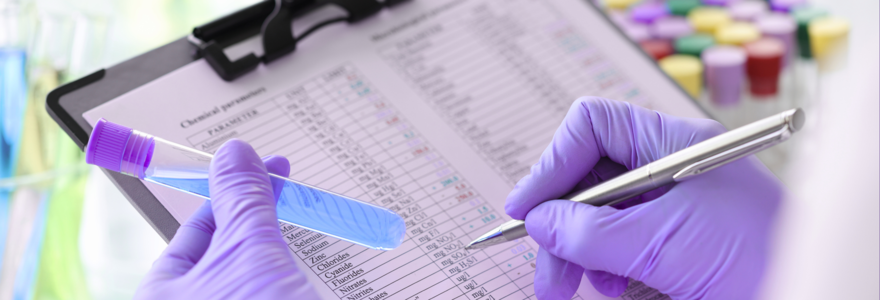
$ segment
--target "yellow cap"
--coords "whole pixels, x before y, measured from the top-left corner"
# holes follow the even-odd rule
[[[758,40],[761,36],[760,31],[753,25],[749,23],[740,22],[737,22],[722,26],[716,30],[715,36],[717,44],[737,45],[741,45]]]
[[[693,56],[677,54],[665,57],[659,61],[660,68],[671,77],[687,92],[694,98],[699,98],[702,86],[702,78],[703,66],[699,59]]]
[[[691,10],[688,15],[687,18],[696,31],[701,33],[714,34],[717,29],[722,26],[731,23],[731,18],[725,10],[714,7],[699,7]]]
[[[640,0],[605,0],[603,1],[606,7],[610,9],[626,9]]]
[[[808,30],[810,45],[814,56],[818,58],[830,54],[834,54],[836,50],[844,48],[847,40],[849,29],[849,22],[840,18],[829,17],[812,20],[809,24]]]

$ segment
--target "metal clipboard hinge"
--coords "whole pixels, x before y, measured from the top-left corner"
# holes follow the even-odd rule
[[[196,28],[187,38],[189,42],[197,47],[196,55],[204,58],[220,77],[226,81],[231,81],[255,69],[261,63],[267,64],[294,51],[298,41],[324,26],[340,22],[355,23],[375,14],[384,8],[393,6],[408,0],[265,0]],[[326,5],[335,5],[346,11],[347,16],[329,19],[318,23],[309,28],[297,37],[293,35],[291,24],[294,19]],[[260,34],[264,53],[258,58],[253,52],[233,61],[225,54],[224,48],[235,41],[239,41],[245,36]]]

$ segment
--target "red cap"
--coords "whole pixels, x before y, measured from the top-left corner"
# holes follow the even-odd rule
[[[655,60],[659,60],[667,56],[674,54],[674,48],[671,42],[667,40],[662,40],[652,39],[650,40],[646,40],[639,43],[642,49],[647,53]]]
[[[778,39],[770,37],[765,37],[754,42],[744,45],[747,54],[746,71],[750,81],[750,90],[753,95],[760,96],[771,96],[777,93],[778,87],[779,75],[781,71],[782,61],[785,54],[785,44]]]

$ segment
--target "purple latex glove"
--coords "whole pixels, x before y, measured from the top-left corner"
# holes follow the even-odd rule
[[[716,121],[674,117],[629,104],[605,99],[584,97],[576,101],[537,164],[533,166],[529,175],[520,180],[507,199],[506,212],[515,219],[524,219],[530,236],[540,245],[535,275],[535,291],[540,299],[570,299],[577,289],[583,272],[600,293],[613,297],[621,295],[627,286],[627,277],[638,280],[676,299],[748,299],[754,296],[765,268],[770,229],[783,192],[781,183],[753,156],[729,164],[672,186],[661,188],[612,207],[596,207],[564,200],[543,201],[560,197],[577,186],[588,186],[651,162],[723,132],[724,128]]]
[[[286,158],[278,156],[271,156],[262,161],[250,145],[238,140],[229,140],[216,152],[210,166],[209,183],[211,198],[180,227],[166,249],[143,280],[136,294],[136,299],[318,299],[317,295],[304,274],[298,268],[280,232],[276,214],[276,199],[280,192],[280,180],[270,180],[267,171],[288,177],[290,166]]]

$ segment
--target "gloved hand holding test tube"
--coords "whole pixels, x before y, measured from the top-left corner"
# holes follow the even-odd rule
[[[189,193],[210,200],[208,174],[213,156],[130,128],[100,119],[93,130],[86,151],[86,162],[144,180]],[[306,185],[278,175],[270,174],[277,202],[277,220],[374,249],[389,250],[399,247],[405,236],[406,225],[402,217],[390,210]]]

